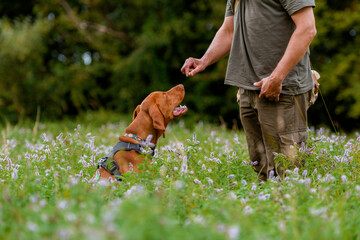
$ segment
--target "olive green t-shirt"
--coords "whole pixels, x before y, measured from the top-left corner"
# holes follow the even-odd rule
[[[234,16],[234,32],[225,81],[226,84],[250,90],[260,90],[252,84],[270,75],[275,68],[282,57],[285,51],[291,36],[296,27],[291,17],[295,12],[305,7],[311,6],[315,6],[314,0],[228,0],[227,3],[225,17]],[[302,94],[312,89],[313,85],[310,62],[308,54],[306,54],[284,80],[282,86],[282,94]]]

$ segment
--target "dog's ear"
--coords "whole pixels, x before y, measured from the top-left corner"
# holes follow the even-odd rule
[[[154,128],[160,132],[160,133],[158,137],[160,137],[162,134],[165,139],[165,129],[166,129],[164,116],[163,115],[160,110],[157,104],[153,104],[150,108],[149,110],[149,114],[152,119]]]
[[[140,105],[138,105],[134,111],[133,114],[133,121],[135,119],[140,111]]]

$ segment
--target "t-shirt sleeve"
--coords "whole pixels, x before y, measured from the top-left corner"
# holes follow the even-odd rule
[[[227,0],[225,15],[225,17],[234,16],[233,3],[235,1],[229,0]]]
[[[288,13],[290,15],[291,15],[305,7],[315,7],[315,0],[280,0],[281,3],[284,8]]]

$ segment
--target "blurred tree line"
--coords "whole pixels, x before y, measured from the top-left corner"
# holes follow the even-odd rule
[[[226,121],[231,128],[233,119],[238,119],[238,107],[235,100],[236,88],[223,85],[226,68],[227,59],[222,60],[195,77],[187,78],[180,73],[180,69],[185,59],[190,56],[199,57],[205,52],[217,30],[221,26],[224,16],[226,0],[216,1],[160,0],[18,0],[16,1],[0,1],[0,120],[14,122],[27,118],[34,119],[39,108],[43,119],[55,119],[74,115],[89,110],[107,109],[128,114],[152,91],[166,90],[179,83],[184,83],[187,93],[185,103],[190,109],[189,114],[197,120]],[[360,5],[357,0],[317,0],[315,10],[318,33],[311,46],[311,56],[313,67],[321,73],[321,89],[326,105],[333,120],[343,129],[349,130],[360,126],[357,120],[360,115],[360,57]],[[321,99],[310,109],[310,125],[331,124],[324,104]]]

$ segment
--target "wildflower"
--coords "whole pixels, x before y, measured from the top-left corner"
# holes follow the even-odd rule
[[[236,194],[234,192],[230,191],[229,194],[230,199],[236,200],[237,198]]]
[[[210,186],[213,186],[213,180],[209,178],[207,178],[208,182]]]
[[[211,173],[212,171],[211,167],[210,169],[209,167],[208,172]]]
[[[48,142],[49,140],[47,135],[45,134],[47,133],[43,133],[42,135],[41,133],[41,138],[42,138],[44,142]]]
[[[233,174],[231,174],[226,178],[230,179],[235,178],[235,175]]]
[[[240,199],[241,203],[245,205],[248,201],[250,199],[246,198],[242,198]]]
[[[56,138],[59,142],[63,142],[62,138],[63,134],[64,133],[60,133]]]
[[[246,215],[247,215],[252,213],[253,211],[253,209],[249,206],[245,206],[243,211],[245,216]]]
[[[136,194],[134,193],[140,194],[144,192],[144,187],[142,186],[133,186],[128,190],[124,193],[125,198],[126,197],[130,197],[130,195]]]
[[[223,191],[222,187],[221,189],[216,189],[214,190],[218,193]]]
[[[306,178],[307,172],[307,170],[304,170],[302,174],[303,178]]]
[[[265,194],[262,192],[261,192],[258,197],[258,199],[263,201],[268,199],[269,197],[270,199],[270,194]]]
[[[294,174],[297,175],[298,175],[299,170],[300,169],[296,167],[293,171]]]
[[[174,184],[174,186],[176,189],[180,189],[183,188],[184,184],[182,181],[178,180],[176,180]]]
[[[236,186],[237,184],[236,180],[235,182],[230,183],[229,186]]]
[[[288,199],[292,197],[290,196],[292,195],[286,194],[285,193],[284,198]]]
[[[62,210],[67,208],[68,206],[68,202],[64,200],[63,200],[59,202],[57,206],[59,209],[63,209]]]
[[[28,230],[30,230],[32,232],[36,232],[38,229],[38,225],[37,224],[32,222],[28,222],[27,225]]]
[[[165,165],[162,165],[159,170],[160,176],[164,177],[166,174],[166,172],[167,170]]]
[[[344,175],[342,175],[341,178],[343,182],[347,182],[347,177]]]
[[[255,191],[256,189],[257,188],[255,183],[252,183],[252,186],[251,191]]]
[[[241,182],[245,187],[247,184],[246,180],[241,180]]]
[[[195,178],[194,181],[195,184],[201,184],[201,180],[200,182],[199,180]]]
[[[324,208],[314,209],[310,209],[310,214],[314,216],[318,216],[322,214],[327,212],[328,208],[326,207],[322,207]]]
[[[230,227],[229,227],[227,231],[227,235],[229,239],[238,239],[240,232],[240,230],[238,226],[232,226]]]
[[[75,214],[71,213],[70,213],[66,215],[66,220],[70,222],[71,222],[75,221],[77,217],[76,216]]]
[[[193,135],[193,143],[196,144],[200,144],[200,141],[197,141],[195,132]]]
[[[204,163],[202,166],[202,170],[206,171],[204,170],[206,170],[206,167]]]
[[[272,179],[274,176],[274,171],[272,169],[269,174],[269,179]]]
[[[315,194],[317,190],[315,188],[311,188],[310,190],[310,194],[311,193]]]
[[[187,161],[187,156],[184,156],[183,159],[183,163],[181,168],[181,172],[186,173],[187,173],[188,168]]]
[[[174,167],[174,171],[178,171],[178,167]]]
[[[18,175],[18,169],[17,168],[13,168],[13,171],[11,175],[12,179],[17,179]]]

